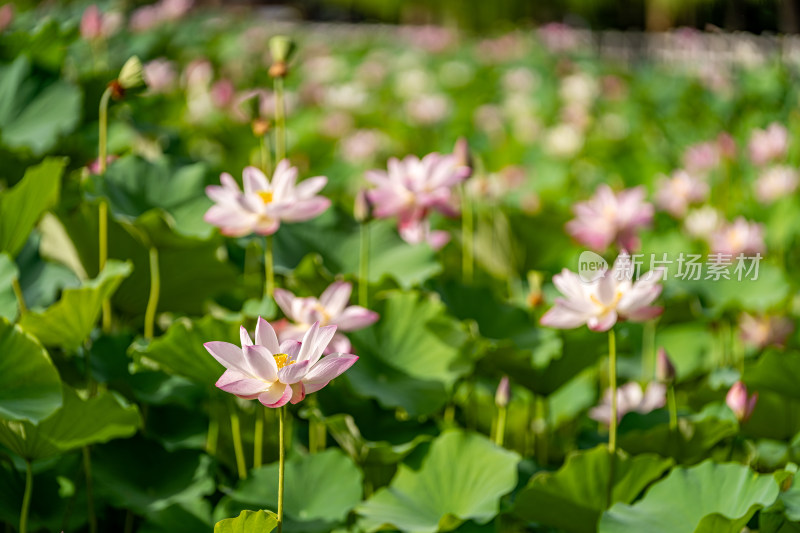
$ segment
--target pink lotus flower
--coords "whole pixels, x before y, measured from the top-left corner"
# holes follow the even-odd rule
[[[692,237],[702,239],[710,239],[713,234],[719,229],[724,222],[719,212],[711,206],[706,205],[698,209],[693,210],[689,212],[684,221],[684,226],[686,230]]]
[[[367,172],[366,179],[377,187],[367,192],[368,198],[374,209],[373,214],[379,218],[398,217],[398,227],[401,237],[408,242],[414,244],[425,241],[435,248],[441,248],[449,239],[447,232],[431,231],[428,216],[433,211],[438,211],[447,216],[454,216],[458,214],[452,189],[470,174],[470,168],[459,164],[455,156],[432,153],[421,159],[414,156],[408,156],[402,160],[391,158],[388,163],[388,171],[374,170]]]
[[[576,218],[568,222],[566,228],[570,235],[583,244],[598,251],[606,249],[611,243],[616,242],[619,247],[625,249],[637,249],[639,244],[637,230],[651,224],[654,212],[653,205],[644,201],[646,190],[641,186],[621,191],[615,194],[607,184],[601,184],[592,199],[576,204],[573,208]]]
[[[500,381],[496,390],[495,398],[495,402],[496,406],[501,407],[505,407],[509,404],[510,398],[510,384],[508,376],[503,376]]]
[[[761,253],[765,251],[765,247],[763,233],[763,228],[761,224],[748,222],[744,217],[739,217],[732,223],[724,226],[716,231],[711,237],[711,249],[714,254],[727,254],[735,257],[741,253],[748,254]]]
[[[271,235],[277,231],[281,222],[296,222],[308,220],[317,216],[329,207],[330,200],[316,194],[327,184],[327,178],[322,176],[309,178],[297,184],[297,169],[291,166],[288,160],[282,160],[277,166],[270,182],[260,170],[254,167],[246,167],[243,172],[244,191],[243,194],[233,177],[226,172],[221,175],[222,186],[208,186],[205,193],[216,203],[209,208],[204,217],[207,222],[221,228],[223,234],[229,236],[243,236],[252,233]]]
[[[8,3],[0,6],[0,34],[11,25],[14,19],[14,4]]]
[[[617,422],[621,421],[625,414],[632,412],[646,414],[665,405],[666,401],[666,387],[663,383],[650,382],[645,391],[638,382],[628,382],[617,389]],[[606,389],[601,404],[591,409],[588,416],[593,419],[606,425],[610,425],[611,417],[611,389]]]
[[[754,346],[760,350],[768,346],[776,346],[780,347],[784,346],[786,341],[794,330],[794,324],[789,318],[777,316],[755,316],[744,312],[740,317],[739,321],[740,337],[744,343]]]
[[[655,197],[655,202],[658,207],[676,218],[684,217],[690,204],[704,201],[709,194],[709,184],[683,170],[679,170],[673,173],[672,177],[661,179]]]
[[[797,170],[788,166],[782,165],[770,167],[760,174],[755,184],[755,191],[758,201],[764,204],[770,204],[783,197],[791,195],[797,188],[800,181]]]
[[[542,325],[560,329],[571,329],[586,324],[592,331],[606,331],[612,328],[618,320],[630,320],[636,322],[646,321],[656,317],[663,311],[661,307],[651,305],[661,292],[662,287],[659,283],[663,276],[663,269],[656,269],[643,275],[633,283],[629,254],[620,254],[611,270],[607,270],[600,276],[590,281],[585,281],[578,275],[566,269],[553,277],[553,283],[566,298],[557,298],[553,307],[539,320]]]
[[[683,158],[684,166],[689,173],[696,174],[703,174],[713,169],[719,164],[720,156],[720,151],[716,142],[709,141],[689,146],[686,150]]]
[[[351,352],[351,343],[341,332],[355,331],[366,327],[377,321],[379,317],[377,313],[360,306],[347,306],[352,290],[352,285],[347,282],[338,281],[330,285],[321,295],[319,299],[312,297],[298,297],[289,291],[282,289],[275,289],[274,297],[276,302],[289,320],[293,322],[280,329],[279,334],[282,341],[291,339],[298,340],[308,331],[312,324],[317,323],[321,326],[333,325],[338,327],[340,332],[336,333],[328,347],[326,353],[333,352]]]
[[[776,123],[771,123],[766,130],[757,129],[753,131],[748,145],[751,161],[757,165],[763,165],[771,161],[783,158],[788,150],[788,131],[783,125]]]
[[[289,340],[280,343],[272,326],[262,318],[258,318],[254,344],[245,328],[241,327],[241,347],[225,342],[215,341],[203,344],[208,352],[226,369],[216,384],[218,388],[244,399],[258,399],[263,405],[273,408],[281,407],[289,402],[295,404],[303,400],[307,394],[318,391],[349,368],[359,359],[356,355],[337,353],[322,357],[323,352],[335,334],[336,326],[321,327],[316,323],[306,332],[301,341]]]
[[[143,75],[148,89],[153,93],[166,93],[172,90],[176,86],[177,74],[174,63],[164,58],[159,58],[148,62],[143,67]]]
[[[728,392],[726,396],[726,404],[734,413],[740,423],[746,422],[752,414],[758,399],[758,391],[749,396],[747,389],[743,382],[737,381]]]
[[[80,29],[81,37],[86,40],[93,40],[109,37],[118,31],[122,24],[122,15],[119,13],[113,13],[103,14],[96,5],[92,4],[86,8],[82,16],[80,24]]]

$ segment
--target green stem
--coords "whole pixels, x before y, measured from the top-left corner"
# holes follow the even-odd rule
[[[359,284],[358,297],[359,305],[363,307],[368,307],[368,288],[370,241],[370,230],[367,222],[362,222],[360,230],[360,246],[359,269]]]
[[[473,282],[474,264],[474,225],[472,203],[466,192],[466,188],[462,186],[462,266],[464,282],[469,283]]]
[[[27,312],[27,307],[24,299],[24,295],[18,279],[14,278],[12,281],[12,287],[15,295],[17,299],[20,313],[20,316]]]
[[[83,458],[84,470],[86,478],[86,487],[87,507],[89,526],[90,533],[97,533],[97,519],[95,513],[93,496],[92,468],[90,451],[88,446],[84,446],[82,451],[83,453]]]
[[[255,412],[254,441],[254,445],[253,464],[254,468],[258,468],[262,465],[263,449],[264,423],[264,417],[261,409],[257,408]]]
[[[152,339],[154,334],[154,326],[155,318],[158,306],[160,291],[160,276],[158,251],[156,247],[150,247],[149,252],[150,279],[151,277],[150,291],[145,314],[144,335],[145,339]]]
[[[229,406],[229,413],[234,450],[238,475],[240,479],[246,479],[247,473],[242,441],[239,416],[234,403]]]
[[[107,87],[102,95],[99,107],[99,128],[98,151],[98,165],[100,174],[104,175],[106,171],[107,153],[107,141],[108,107],[112,91],[111,87]],[[99,272],[104,269],[108,256],[108,205],[102,198],[99,205],[98,224],[99,248]],[[108,333],[111,328],[111,310],[110,299],[103,300],[102,311],[102,327],[104,332]]]
[[[268,178],[272,173],[272,168],[271,153],[270,148],[268,144],[268,133],[260,137],[260,145],[261,161],[262,169]]]
[[[616,346],[614,329],[612,327],[609,331],[608,341],[609,343],[609,379],[611,399],[611,410],[609,434],[609,449],[613,456],[616,451],[617,423],[617,388],[616,365]]]
[[[32,493],[33,479],[32,467],[31,463],[28,459],[26,462],[26,479],[21,510],[20,514],[19,533],[27,533],[27,523]]]
[[[643,329],[642,352],[642,373],[644,381],[651,381],[655,376],[656,361],[655,338],[655,321],[650,320],[644,323]]]
[[[549,460],[548,421],[548,416],[549,408],[547,400],[545,396],[536,396],[536,410],[535,433],[536,443],[538,446],[539,464],[544,466],[548,464]]]
[[[278,495],[278,533],[282,533],[283,519],[284,484],[285,464],[285,437],[284,433],[285,417],[285,413],[286,407],[284,406],[279,408],[279,472]]]
[[[276,77],[274,80],[275,104],[275,123],[276,127],[275,144],[276,158],[278,163],[286,157],[286,125],[285,116],[284,93],[284,82],[282,77]]]
[[[499,446],[502,447],[504,442],[505,427],[506,423],[507,407],[503,406],[498,407],[498,408],[494,442]]]
[[[266,236],[265,249],[265,295],[274,298],[274,270],[273,247],[273,236],[271,235]]]
[[[668,399],[669,421],[669,426],[671,431],[674,432],[677,430],[677,404],[675,392],[673,384],[669,384],[667,392]]]

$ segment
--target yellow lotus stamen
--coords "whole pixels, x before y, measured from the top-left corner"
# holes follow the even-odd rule
[[[268,204],[272,202],[273,200],[273,193],[274,192],[270,191],[263,190],[256,193],[260,198],[264,204]]]
[[[326,308],[319,303],[314,304],[314,309],[319,312],[320,316],[320,326],[324,326],[327,325],[332,317],[331,316],[326,309]]]
[[[622,292],[617,290],[614,299],[609,305],[604,304],[597,299],[593,293],[590,297],[591,301],[602,308],[602,312],[605,313],[611,310],[615,309],[620,300],[622,296]]]
[[[297,361],[289,360],[289,356],[286,354],[280,353],[282,354],[275,354],[274,357],[278,369],[281,369],[285,367],[295,363]]]

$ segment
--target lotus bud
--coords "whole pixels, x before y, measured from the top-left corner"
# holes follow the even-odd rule
[[[497,388],[495,396],[495,400],[496,406],[501,408],[507,406],[510,400],[510,385],[508,376],[503,376]]]
[[[751,416],[757,402],[758,397],[758,393],[756,392],[749,396],[746,386],[740,380],[731,387],[726,396],[726,404],[733,412],[740,423],[746,422]]]
[[[80,29],[81,37],[86,40],[91,40],[96,39],[102,36],[102,28],[103,18],[100,11],[96,5],[92,4],[86,8],[81,18],[80,25]]]
[[[270,53],[272,57],[273,63],[269,70],[270,77],[285,77],[288,72],[287,64],[294,50],[294,43],[288,36],[279,35],[271,38],[269,42]]]
[[[137,56],[133,56],[128,59],[121,69],[117,80],[120,86],[123,90],[127,90],[143,86],[145,85],[143,74],[143,67],[140,60]]]
[[[0,6],[0,33],[9,27],[12,23],[14,19],[14,4],[8,3]]]
[[[656,369],[656,376],[657,380],[663,383],[670,383],[674,381],[676,374],[675,368],[667,352],[663,347],[659,347],[657,354]]]
[[[356,195],[354,203],[354,217],[358,223],[365,223],[370,217],[370,205],[367,196],[366,190],[361,188]]]
[[[470,176],[472,172],[472,162],[468,142],[464,137],[460,137],[456,142],[453,151],[453,156],[455,156],[457,166],[462,167],[466,167],[470,169]]]
[[[543,298],[542,285],[544,277],[543,273],[538,271],[529,271],[527,277],[529,288],[527,299],[528,307],[535,308],[543,302]]]

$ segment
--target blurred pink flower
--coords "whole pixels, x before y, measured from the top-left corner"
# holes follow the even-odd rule
[[[638,382],[628,382],[617,389],[617,422],[621,421],[625,414],[632,412],[646,414],[665,405],[666,401],[666,387],[663,383],[650,382],[645,391]],[[611,390],[606,388],[601,404],[590,409],[589,417],[605,425],[609,425],[611,420]]]
[[[642,322],[657,317],[662,311],[662,307],[651,305],[662,291],[661,281],[663,276],[663,269],[657,269],[646,273],[633,282],[630,256],[624,252],[617,259],[612,269],[606,271],[600,276],[588,281],[566,269],[553,277],[553,283],[565,298],[556,298],[554,307],[547,311],[540,321],[542,325],[559,329],[573,329],[585,324],[592,331],[606,331],[612,328],[618,320],[630,320],[636,322]]]
[[[760,174],[755,183],[755,191],[758,201],[764,204],[770,204],[783,197],[792,195],[797,188],[800,182],[800,178],[796,169],[785,165],[770,166]]]
[[[407,40],[411,46],[418,47],[427,52],[432,53],[439,53],[444,51],[453,45],[456,41],[456,34],[450,29],[442,26],[432,25],[406,25],[400,27],[400,35]]]
[[[716,141],[719,155],[727,159],[733,159],[736,157],[737,147],[736,142],[730,134],[726,132],[721,132],[717,137]]]
[[[341,140],[340,145],[341,154],[343,159],[353,164],[363,164],[372,162],[375,157],[383,146],[388,143],[384,133],[379,130],[371,129],[359,129]]]
[[[219,109],[227,109],[233,103],[235,92],[235,88],[233,82],[228,79],[220,79],[212,84],[210,91],[211,102]]]
[[[544,25],[538,29],[537,34],[542,43],[552,52],[566,52],[571,51],[577,48],[580,42],[578,34],[574,29],[567,25],[562,23],[553,22]]]
[[[204,217],[207,222],[219,227],[225,236],[243,236],[252,233],[271,235],[277,231],[281,222],[296,222],[308,220],[317,216],[329,207],[330,200],[316,194],[327,184],[327,178],[322,176],[308,178],[297,184],[297,169],[291,166],[288,160],[282,160],[278,164],[270,182],[260,170],[254,167],[246,167],[243,172],[244,191],[243,194],[233,177],[226,172],[221,175],[221,186],[208,186],[205,193],[216,203],[209,208]]]
[[[713,253],[718,254],[728,254],[734,257],[741,253],[748,254],[761,253],[765,251],[765,247],[763,233],[763,226],[757,223],[748,221],[743,217],[738,217],[734,222],[723,226],[712,234],[710,246]]]
[[[682,170],[678,170],[669,178],[664,177],[659,182],[658,189],[655,195],[655,202],[658,207],[676,218],[684,217],[690,204],[702,202],[707,198],[709,191],[709,186],[705,181]]]
[[[147,86],[150,91],[154,93],[165,93],[170,91],[176,86],[177,74],[174,63],[164,58],[159,58],[148,62],[143,67],[143,75]]]
[[[100,172],[100,160],[101,159],[97,158],[90,162],[86,167],[89,173],[93,175],[98,175]],[[106,157],[106,166],[107,166],[119,157],[113,154]]]
[[[686,171],[691,174],[703,174],[717,167],[720,160],[720,152],[717,143],[713,141],[709,141],[689,146],[684,153],[683,161]]]
[[[783,347],[789,336],[794,330],[794,324],[790,318],[778,316],[755,316],[744,312],[739,319],[740,336],[743,342],[759,349],[762,349],[768,346],[774,346]]]
[[[425,125],[429,125],[438,123],[445,119],[450,112],[451,102],[447,96],[439,94],[420,95],[405,104],[405,110],[408,116],[414,124]]]
[[[495,402],[496,406],[501,407],[505,407],[509,404],[510,398],[510,384],[508,376],[503,376],[500,381],[496,390],[495,398]]]
[[[85,9],[80,22],[80,29],[81,37],[86,40],[104,39],[109,37],[116,33],[122,25],[123,20],[121,13],[111,13],[103,14],[96,5],[92,4]]]
[[[757,129],[752,132],[748,146],[750,157],[753,163],[760,166],[774,160],[780,159],[785,156],[788,149],[788,130],[782,125],[778,123],[772,123],[764,130]]]
[[[140,32],[148,30],[165,22],[178,20],[188,13],[194,3],[193,0],[161,0],[158,2],[137,8],[132,14],[130,19],[129,26],[132,31]]]
[[[14,4],[8,3],[0,6],[0,34],[11,25],[14,19]]]
[[[723,222],[723,220],[719,212],[711,206],[707,205],[697,209],[691,210],[687,215],[684,221],[684,226],[688,234],[695,238],[704,239],[710,239],[713,234],[719,229]]]
[[[415,156],[408,156],[402,160],[391,158],[387,163],[388,171],[374,170],[366,172],[366,179],[377,188],[367,191],[368,198],[374,209],[373,214],[378,218],[398,217],[398,229],[402,238],[412,244],[427,241],[432,247],[437,248],[445,245],[450,236],[445,232],[430,231],[428,216],[433,211],[438,211],[447,216],[456,216],[458,212],[452,190],[454,186],[466,179],[470,172],[469,167],[459,165],[456,156],[431,153],[420,159]]]
[[[758,399],[758,391],[749,396],[747,388],[743,382],[737,381],[728,392],[726,396],[726,404],[733,412],[740,423],[746,422],[751,416]]]
[[[289,402],[296,404],[304,399],[306,395],[318,391],[353,365],[359,358],[353,354],[335,353],[322,357],[324,351],[335,334],[336,326],[321,327],[316,323],[312,325],[299,342],[295,340],[288,340],[279,344],[275,331],[264,319],[259,317],[255,333],[254,344],[245,328],[241,328],[241,347],[223,341],[214,341],[203,344],[208,352],[226,369],[216,384],[219,389],[244,399],[258,399],[260,403],[271,408],[281,407]]]
[[[639,245],[637,231],[641,228],[648,227],[652,221],[654,212],[653,205],[644,201],[646,190],[641,186],[624,190],[615,194],[607,184],[601,184],[594,195],[589,201],[574,204],[573,208],[576,218],[568,222],[566,228],[569,234],[579,242],[597,251],[602,251],[615,242],[622,249],[637,249]]]
[[[379,315],[375,312],[360,306],[348,306],[353,286],[347,282],[338,281],[330,285],[321,295],[319,299],[312,297],[298,297],[286,289],[275,289],[275,301],[291,322],[280,329],[279,336],[282,341],[289,339],[300,340],[313,323],[318,323],[322,326],[334,325],[339,328],[328,347],[326,353],[351,351],[350,341],[341,332],[355,331],[369,326],[378,320]]]

